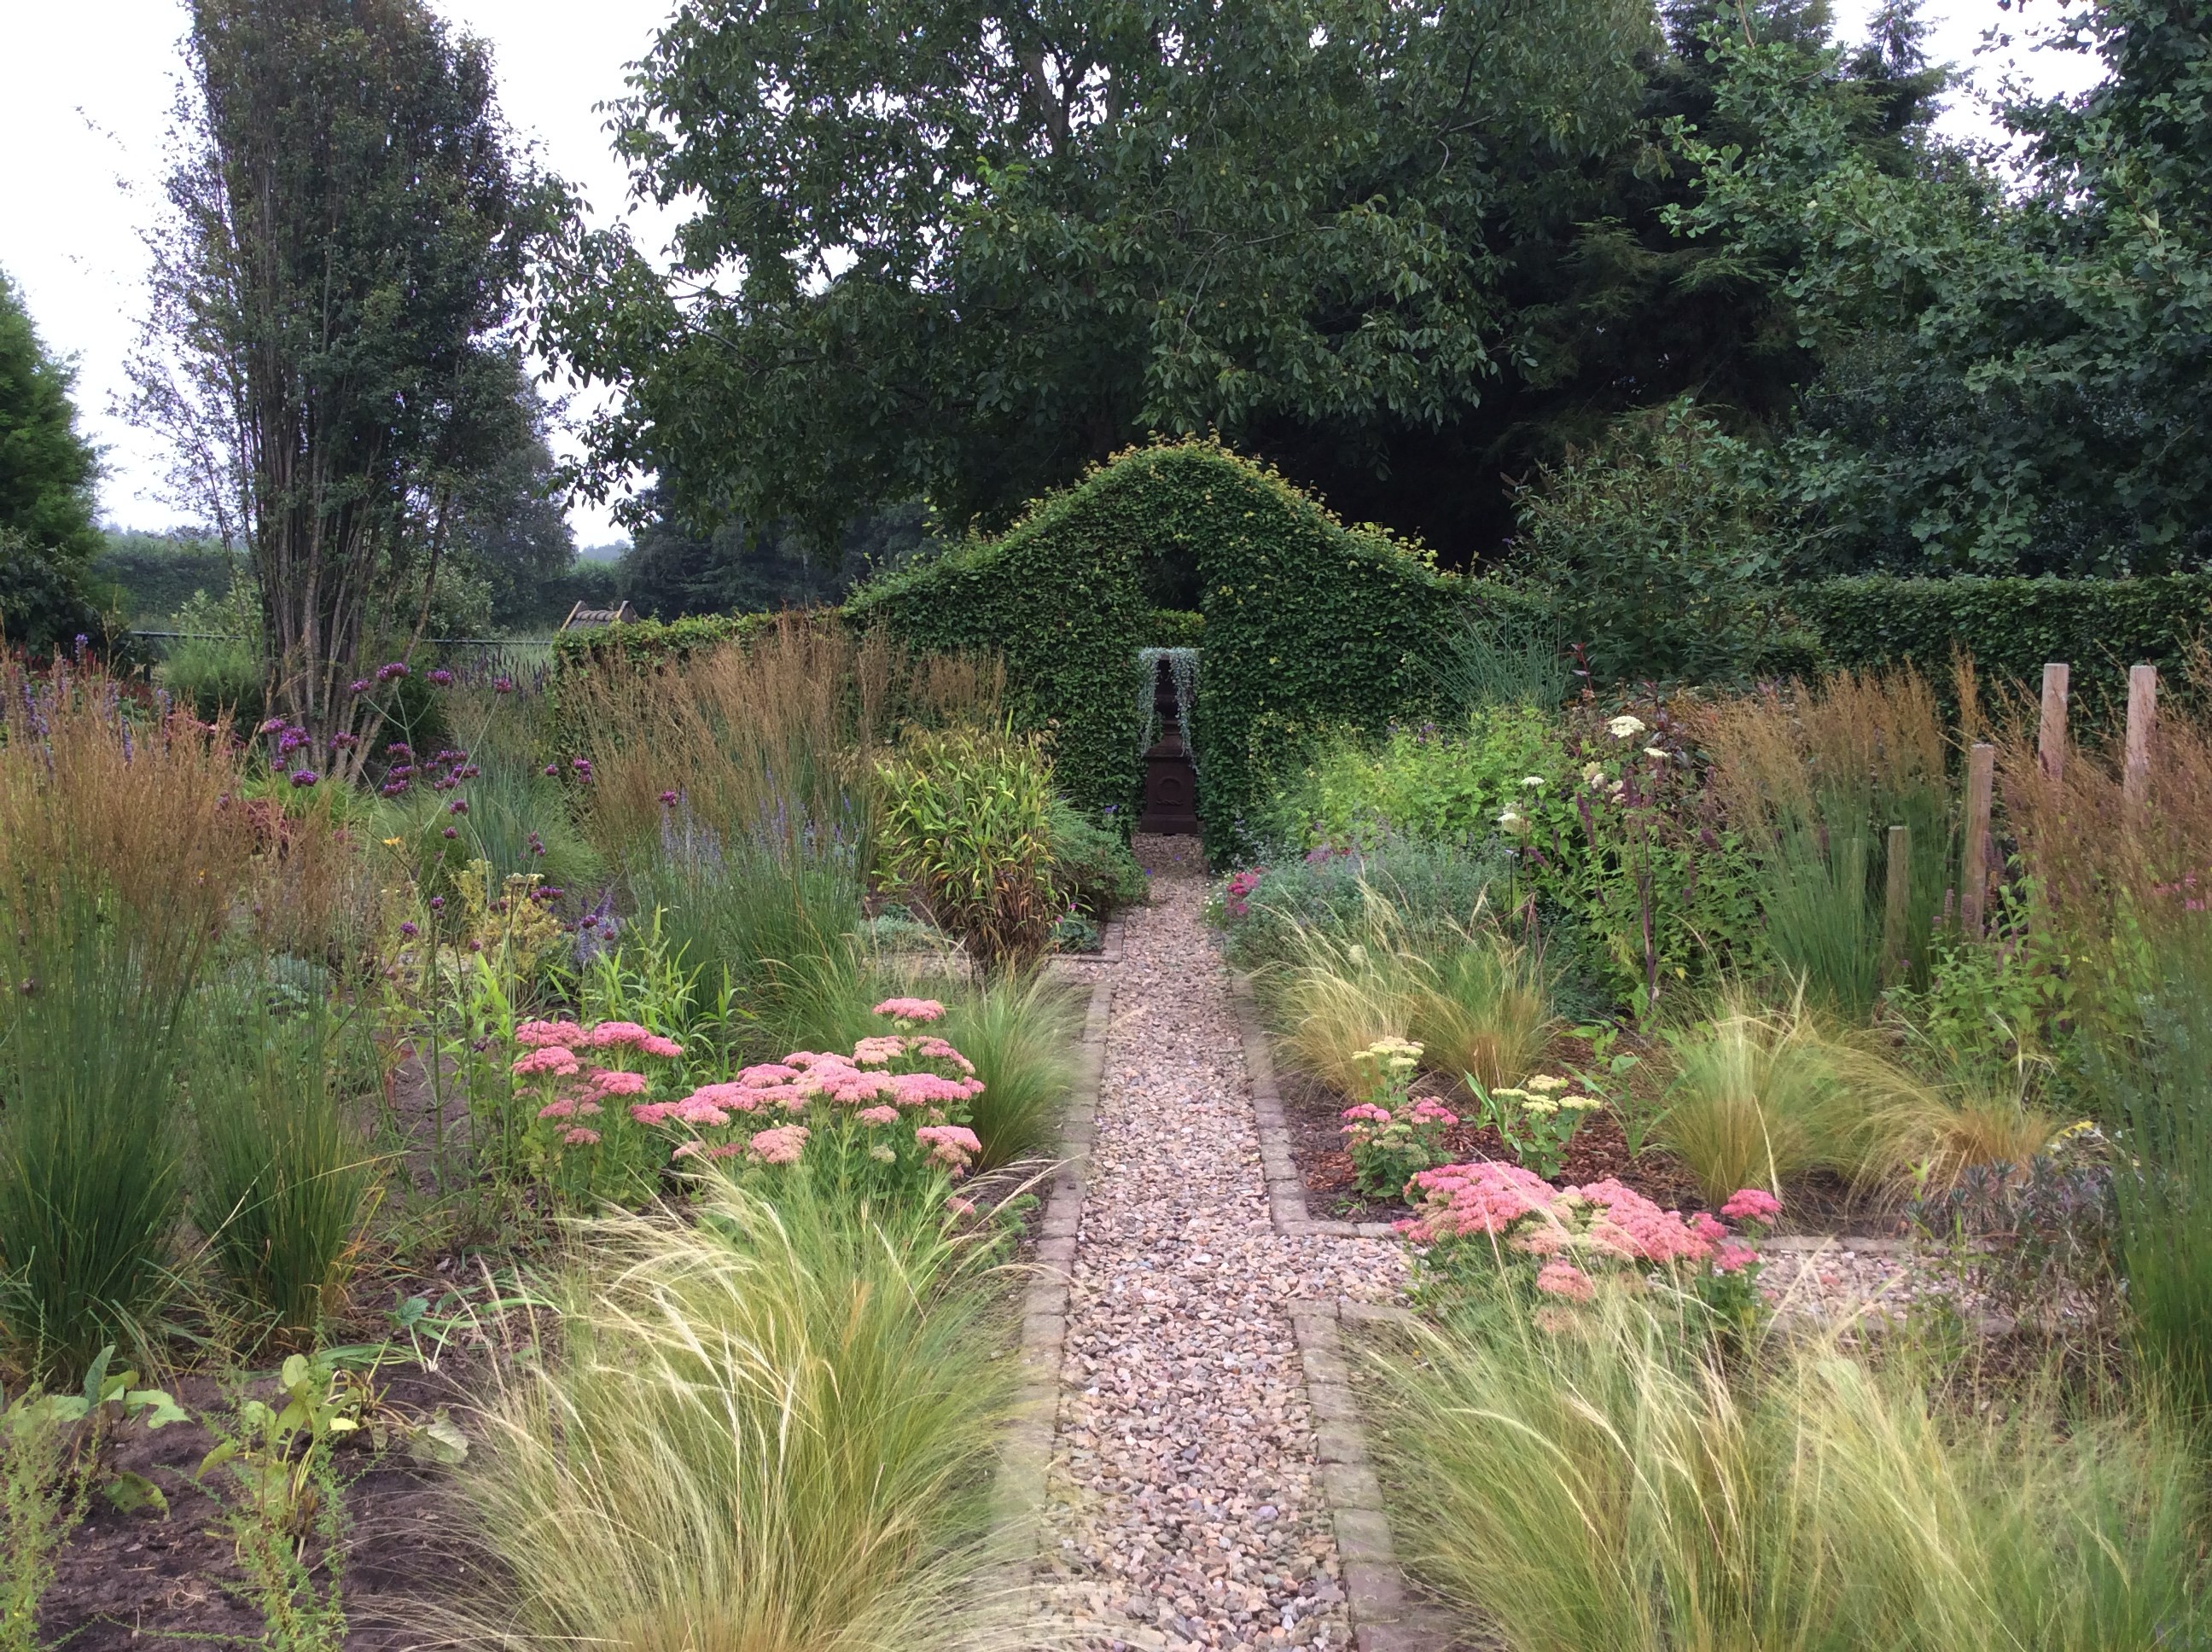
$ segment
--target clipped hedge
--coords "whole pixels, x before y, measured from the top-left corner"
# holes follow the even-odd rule
[[[1420,553],[1379,530],[1348,527],[1274,473],[1206,440],[1129,449],[1069,489],[1047,497],[1003,538],[960,545],[933,562],[884,575],[854,592],[844,611],[858,625],[883,627],[909,647],[935,650],[996,649],[1006,660],[1013,713],[1024,726],[1052,730],[1056,781],[1080,808],[1133,808],[1140,784],[1135,651],[1188,622],[1164,622],[1146,598],[1158,569],[1195,569],[1200,591],[1202,666],[1191,735],[1200,770],[1199,813],[1210,854],[1224,860],[1244,847],[1243,822],[1266,782],[1267,769],[1313,727],[1336,722],[1377,727],[1425,689],[1410,659],[1464,597],[1464,582],[1438,574]]]
[[[2212,617],[2212,574],[2112,580],[2071,580],[1966,576],[1936,580],[1874,576],[1821,581],[1792,588],[1786,594],[1790,606],[1819,636],[1822,659],[1832,669],[1911,662],[1947,693],[1954,650],[1970,653],[1982,678],[2035,686],[2047,661],[2070,665],[2072,708],[2085,724],[2104,725],[2124,714],[2126,670],[2135,663],[2152,663],[2169,679],[2179,676],[2189,647]]]
[[[778,616],[769,611],[737,614],[695,616],[668,622],[648,620],[559,633],[550,644],[556,672],[619,665],[635,666],[683,660],[773,625]]]

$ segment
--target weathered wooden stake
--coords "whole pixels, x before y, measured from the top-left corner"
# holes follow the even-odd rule
[[[2146,663],[2130,667],[2124,751],[2124,796],[2130,807],[2139,807],[2147,799],[2152,746],[2156,727],[2158,683],[2157,668]]]
[[[1898,823],[1888,828],[1883,954],[1885,975],[1893,980],[1903,975],[1908,960],[1907,912],[1909,902],[1911,863],[1911,834],[1909,826]]]
[[[2055,784],[2063,778],[2067,737],[2067,714],[2070,669],[2066,663],[2047,663],[2044,669],[2039,738],[2039,757],[2043,774]]]
[[[1990,847],[1990,825],[1992,801],[1995,747],[1987,742],[1977,742],[1969,752],[1964,841],[1964,864],[1960,890],[1962,931],[1968,938],[1980,938],[1984,932]]]

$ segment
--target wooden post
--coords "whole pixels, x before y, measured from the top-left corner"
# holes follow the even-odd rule
[[[1883,963],[1885,978],[1893,980],[1904,975],[1909,955],[1907,928],[1911,865],[1911,834],[1909,826],[1896,823],[1887,830]]]
[[[1987,742],[1977,742],[1969,752],[1964,841],[1964,865],[1960,893],[1962,931],[1968,938],[1979,939],[1984,934],[1992,799],[1995,747]]]
[[[2039,738],[2039,757],[2043,774],[2054,784],[2062,779],[2065,758],[2069,666],[2063,663],[2047,663],[2044,669]]]
[[[2125,737],[2124,790],[2124,799],[2130,808],[2140,807],[2147,799],[2151,748],[2156,728],[2158,677],[2156,668],[2146,663],[2130,667]]]

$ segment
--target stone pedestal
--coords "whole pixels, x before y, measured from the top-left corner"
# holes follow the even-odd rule
[[[1200,828],[1195,813],[1197,774],[1180,736],[1176,690],[1166,661],[1161,661],[1156,675],[1155,708],[1163,736],[1145,754],[1144,806],[1136,829],[1139,832],[1163,835],[1198,835]]]

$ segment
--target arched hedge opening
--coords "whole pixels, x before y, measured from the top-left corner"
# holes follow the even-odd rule
[[[1202,768],[1199,811],[1210,854],[1221,860],[1244,847],[1244,822],[1272,768],[1323,723],[1381,724],[1426,689],[1419,653],[1466,597],[1462,581],[1437,573],[1425,554],[1378,529],[1347,526],[1275,473],[1211,441],[1188,441],[1127,450],[1067,490],[1042,498],[1023,521],[999,538],[975,541],[862,586],[844,610],[854,624],[883,627],[909,646],[933,650],[994,649],[1005,659],[1016,715],[1027,726],[1051,730],[1059,784],[1079,807],[1133,811],[1140,783],[1139,711],[1130,688],[1136,650],[1164,641],[1158,591],[1195,592],[1205,668],[1191,732]]]

